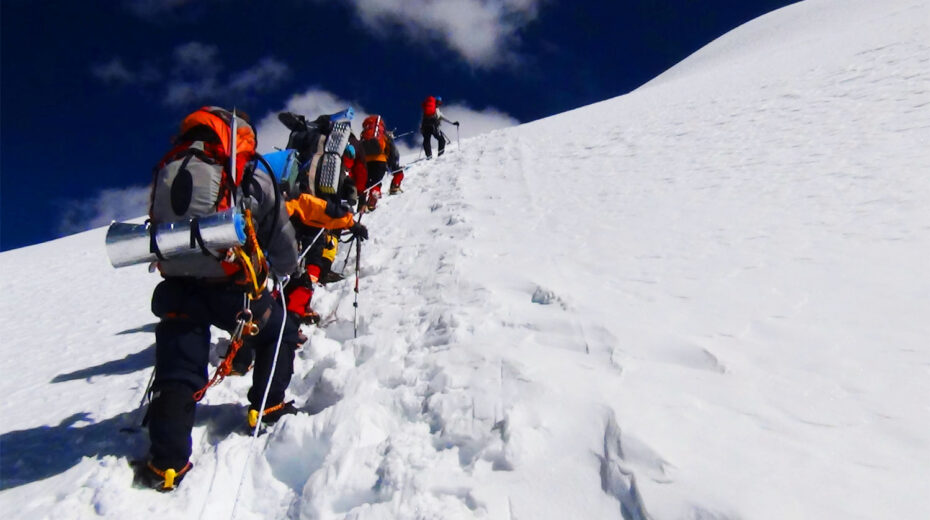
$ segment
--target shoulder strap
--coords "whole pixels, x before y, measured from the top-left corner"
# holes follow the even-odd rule
[[[251,195],[252,183],[258,181],[255,180],[256,170],[256,162],[262,163],[270,179],[274,195],[274,202],[272,212],[272,220],[271,233],[267,240],[263,240],[259,237],[261,247],[264,248],[274,240],[278,231],[279,215],[282,196],[278,184],[275,179],[272,168],[264,158],[259,154],[255,154],[249,164],[244,168],[243,179],[241,184],[243,200]]]

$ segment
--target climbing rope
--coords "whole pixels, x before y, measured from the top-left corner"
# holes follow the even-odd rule
[[[263,252],[258,242],[250,209],[246,209],[244,213],[246,240],[244,245],[233,249],[234,254],[245,274],[245,283],[248,287],[249,295],[252,299],[258,299],[264,289],[268,274],[268,265]],[[252,256],[254,254],[254,262]]]
[[[277,284],[283,310],[281,327],[275,349],[272,365],[259,409],[259,413],[253,433],[249,442],[249,446],[247,458],[245,462],[238,487],[236,493],[236,498],[231,515],[231,519],[235,519],[244,480],[254,451],[254,447],[262,422],[261,422],[269,393],[272,380],[275,372],[281,345],[283,340],[283,336],[287,320],[287,314],[286,299],[284,295],[284,283],[278,280]]]

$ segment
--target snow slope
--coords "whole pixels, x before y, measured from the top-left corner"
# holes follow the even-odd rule
[[[153,357],[154,323],[147,301],[158,278],[141,267],[112,270],[103,251],[103,229],[0,254],[0,392],[0,506],[5,518],[502,518],[718,518],[930,518],[930,405],[930,278],[925,260],[930,252],[930,1],[806,0],[747,23],[630,95],[471,139],[444,158],[410,167],[403,195],[389,198],[366,221],[374,237],[361,249],[360,337],[352,339],[353,265],[346,281],[318,291],[314,305],[331,323],[324,329],[307,329],[312,339],[299,353],[291,394],[307,413],[286,418],[252,446],[242,429],[248,380],[236,377],[209,391],[194,433],[194,470],[174,494],[131,489],[127,460],[146,453],[146,436],[118,431],[135,423]],[[234,496],[245,473],[239,505]]]

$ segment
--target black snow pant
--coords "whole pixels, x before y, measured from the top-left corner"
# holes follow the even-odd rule
[[[423,123],[421,126],[421,134],[423,138],[423,146],[424,152],[427,158],[432,158],[431,143],[431,137],[435,137],[438,142],[438,154],[439,156],[443,155],[446,142],[445,138],[439,128],[438,123]]]
[[[209,358],[211,344],[210,325],[232,332],[236,324],[236,317],[243,307],[243,293],[237,288],[224,284],[206,284],[192,279],[173,278],[160,282],[152,295],[152,312],[161,319],[156,328],[156,364],[152,403],[149,412],[150,453],[153,465],[161,469],[172,468],[179,470],[187,463],[191,455],[191,432],[194,424],[195,404],[193,394],[207,383]],[[267,290],[261,297],[250,304],[254,319],[260,328],[259,333],[246,339],[246,345],[256,353],[252,387],[247,394],[253,409],[259,408],[269,377],[271,384],[266,407],[283,402],[293,371],[293,362],[298,340],[298,324],[287,319],[275,372],[272,376],[271,371],[277,339],[286,312]]]
[[[366,163],[368,177],[367,175],[366,189],[370,192],[373,187],[377,185],[379,186],[388,170],[388,166],[386,162],[380,161],[370,161]]]

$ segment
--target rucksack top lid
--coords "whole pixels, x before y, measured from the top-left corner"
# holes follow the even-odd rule
[[[363,127],[363,139],[373,138],[378,137],[384,133],[385,129],[384,121],[380,115],[370,115],[364,120],[362,125]]]
[[[180,135],[184,135],[192,129],[198,126],[210,128],[219,140],[220,150],[224,156],[217,158],[228,162],[231,151],[231,128],[233,113],[220,107],[205,106],[183,118],[180,129]],[[256,135],[250,123],[244,118],[236,114],[236,140],[237,170],[235,178],[236,185],[240,184],[244,165],[256,154]]]
[[[384,122],[380,115],[373,114],[366,117],[363,121],[363,127],[371,127],[376,125],[380,127],[384,127]]]

